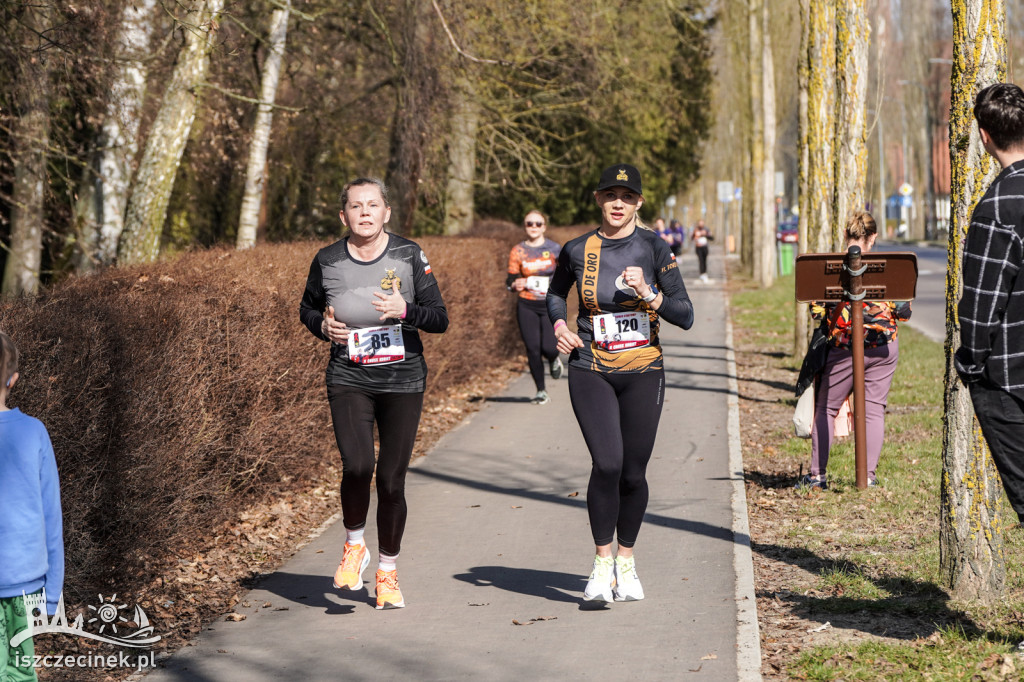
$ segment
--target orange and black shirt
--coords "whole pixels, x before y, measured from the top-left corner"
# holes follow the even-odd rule
[[[638,228],[630,235],[620,239],[607,239],[596,230],[568,242],[562,249],[555,272],[551,280],[546,301],[551,321],[567,318],[566,298],[572,285],[576,283],[579,300],[578,333],[585,346],[574,350],[569,359],[570,366],[605,373],[637,373],[664,367],[658,336],[660,318],[684,329],[690,328],[694,320],[694,312],[675,259],[668,244],[654,231]],[[594,319],[606,313],[641,312],[647,313],[650,330],[650,345],[620,352],[612,352],[601,348],[594,340]],[[622,282],[622,273],[629,265],[643,268],[645,280],[665,297],[657,313]]]
[[[561,248],[557,243],[546,238],[541,246],[530,246],[524,241],[513,247],[510,253],[508,262],[506,286],[510,288],[514,280],[518,278],[528,278],[528,287],[517,293],[520,299],[528,301],[544,301],[550,277],[554,273]]]
[[[909,301],[862,301],[864,326],[864,348],[872,348],[888,344],[895,340],[898,335],[897,322],[909,320],[911,316],[911,306]],[[827,317],[829,343],[834,347],[846,349],[851,349],[852,331],[851,308],[849,302],[839,303],[831,303],[813,302],[810,311],[816,321]]]

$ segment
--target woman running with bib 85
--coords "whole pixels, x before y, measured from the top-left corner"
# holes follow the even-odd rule
[[[526,348],[529,368],[537,391],[531,402],[542,406],[550,401],[545,385],[543,359],[547,359],[552,379],[561,378],[563,368],[556,346],[552,325],[547,314],[545,299],[550,277],[554,271],[561,248],[556,242],[545,238],[546,217],[538,211],[529,211],[524,220],[524,227],[527,239],[513,247],[509,256],[506,285],[509,290],[518,292],[517,316],[520,332]]]
[[[318,252],[311,265],[300,309],[300,318],[314,336],[331,342],[331,353],[326,375],[328,396],[335,435],[342,459],[341,503],[347,539],[333,583],[338,589],[354,590],[362,588],[362,574],[371,561],[364,536],[370,498],[370,485],[376,471],[379,566],[376,576],[376,608],[402,608],[405,604],[397,579],[396,563],[407,517],[404,484],[420,419],[427,371],[418,330],[441,333],[448,327],[447,311],[425,254],[415,242],[383,231],[391,212],[384,183],[373,178],[359,178],[345,185],[341,195],[341,222],[349,229],[346,237]],[[379,435],[379,455],[375,463],[373,429],[376,421]]]
[[[694,322],[693,308],[669,245],[652,231],[640,225],[637,213],[643,202],[640,174],[632,165],[620,164],[604,170],[594,195],[602,214],[601,228],[568,242],[563,248],[546,300],[560,352],[570,353],[568,379],[571,403],[593,461],[587,496],[588,512],[597,554],[584,594],[585,601],[633,601],[644,597],[632,554],[648,501],[646,468],[651,456],[662,409],[664,389],[663,357],[659,342],[660,319],[687,330]],[[578,334],[571,331],[566,324],[568,292],[575,282],[579,298]],[[618,548],[613,559],[612,543],[617,537]]]

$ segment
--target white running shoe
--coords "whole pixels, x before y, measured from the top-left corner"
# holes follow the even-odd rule
[[[562,376],[563,372],[563,365],[560,357],[556,357],[554,360],[550,361],[549,365],[550,375],[552,379],[557,380]]]
[[[635,560],[632,556],[628,558],[617,556],[615,562],[616,585],[614,591],[614,601],[635,601],[644,599],[644,593],[635,568]]]
[[[546,391],[542,390],[538,391],[534,398],[530,400],[531,403],[537,405],[544,405],[549,404],[550,400],[549,396]]]
[[[593,568],[584,592],[584,600],[598,602],[612,602],[615,583],[614,558],[595,556]]]

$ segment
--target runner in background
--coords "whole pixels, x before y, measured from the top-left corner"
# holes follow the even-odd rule
[[[672,253],[678,258],[684,250],[686,237],[686,230],[678,220],[672,219],[669,224],[669,231],[672,236]]]
[[[526,348],[529,368],[535,384],[536,394],[531,403],[541,405],[551,401],[546,391],[543,360],[547,359],[551,377],[556,380],[563,374],[563,366],[558,353],[551,323],[544,303],[551,275],[554,271],[561,248],[557,243],[545,237],[547,218],[542,212],[533,210],[524,217],[524,227],[527,239],[513,247],[509,256],[506,285],[509,290],[518,292],[517,315],[520,332]]]
[[[705,283],[709,282],[710,280],[707,274],[707,267],[708,247],[709,241],[713,240],[713,236],[710,231],[705,225],[702,219],[697,221],[692,234],[692,239],[699,262],[699,266],[700,280]]]
[[[668,243],[638,221],[637,211],[643,203],[640,173],[632,165],[622,164],[604,169],[594,197],[602,213],[601,227],[564,245],[546,299],[560,351],[570,354],[568,380],[573,409],[593,460],[587,495],[588,511],[596,552],[583,600],[600,602],[637,600],[645,597],[632,556],[649,497],[645,471],[652,453],[663,404],[664,374],[659,332],[661,319],[688,330],[694,322],[693,308]],[[578,333],[571,331],[566,323],[568,291],[575,282],[579,299]],[[613,554],[612,544],[617,538],[618,548]]]
[[[333,582],[338,589],[354,590],[362,588],[362,575],[371,560],[364,536],[370,500],[370,487],[376,470],[379,565],[376,577],[376,609],[404,607],[405,603],[397,581],[396,563],[406,522],[405,480],[421,416],[427,371],[418,330],[442,334],[448,326],[447,312],[426,255],[416,243],[383,230],[391,214],[386,187],[379,179],[360,178],[346,184],[341,194],[341,220],[349,232],[342,240],[320,250],[312,262],[300,308],[300,319],[315,336],[332,344],[325,380],[335,434],[342,461],[341,502],[347,541]],[[375,464],[373,431],[376,422],[381,447]]]

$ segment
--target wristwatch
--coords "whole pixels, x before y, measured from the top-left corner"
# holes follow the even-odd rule
[[[652,286],[648,295],[641,297],[643,301],[648,303],[653,302],[656,298],[658,294],[657,290]]]

